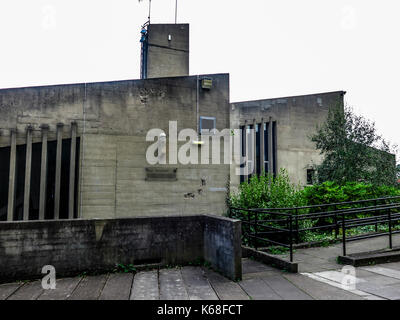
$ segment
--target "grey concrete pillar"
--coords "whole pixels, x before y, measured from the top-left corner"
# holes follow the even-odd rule
[[[245,166],[247,169],[247,170],[244,171],[244,180],[248,181],[248,168],[249,153],[248,146],[249,140],[247,132],[247,128],[248,124],[246,119],[245,121],[244,126],[244,149],[245,149],[244,153],[245,161]]]
[[[16,186],[16,162],[17,158],[16,151],[16,140],[17,130],[15,129],[11,129],[10,132],[10,143],[11,147],[10,154],[9,179],[8,200],[8,204],[7,221],[13,221],[14,214],[15,208]]]
[[[24,193],[23,216],[23,220],[25,221],[29,220],[30,198],[30,190],[31,178],[32,156],[32,135],[33,127],[29,124],[26,129],[26,153],[25,172]]]
[[[46,198],[47,176],[47,165],[48,161],[47,156],[47,150],[48,132],[49,126],[47,125],[43,125],[41,126],[42,134],[42,143],[41,162],[41,166],[40,187],[39,210],[39,220],[45,220]]]
[[[264,120],[265,119],[261,118],[261,122],[259,130],[260,134],[260,161],[261,171],[260,169],[261,175],[265,169],[264,168],[264,160],[265,162],[264,155]]]
[[[74,207],[75,185],[75,170],[76,162],[75,164],[76,156],[76,142],[77,130],[77,126],[76,122],[72,122],[71,125],[71,140],[70,161],[70,167],[69,188],[69,203],[68,201],[69,211],[68,218],[73,220],[74,216]]]
[[[57,141],[56,160],[55,181],[55,193],[54,212],[54,219],[59,219],[59,214],[60,196],[61,180],[61,176],[62,146],[62,142],[63,124],[58,122],[56,131]]]
[[[273,174],[273,164],[274,160],[273,155],[273,133],[272,135],[273,130],[273,126],[272,117],[269,117],[269,123],[268,142],[268,149],[269,169],[269,173],[272,174]]]
[[[257,157],[256,148],[257,144],[256,133],[256,129],[257,123],[256,119],[253,119],[253,174],[256,175],[257,171],[257,160],[256,162]]]

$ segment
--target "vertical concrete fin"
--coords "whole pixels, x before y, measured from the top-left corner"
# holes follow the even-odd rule
[[[269,174],[273,174],[273,161],[274,163],[273,154],[273,126],[272,117],[269,117],[269,122],[268,143],[268,151],[269,157],[268,155],[269,163]]]
[[[49,126],[44,124],[40,126],[42,133],[42,141],[41,164],[40,187],[39,210],[39,220],[44,220],[45,216],[46,193],[47,179],[47,150],[48,132]]]
[[[30,206],[29,208],[30,200],[30,188],[31,178],[32,156],[32,135],[33,127],[29,124],[26,129],[26,157],[25,170],[24,193],[23,216],[23,221],[29,220],[29,212]]]
[[[72,122],[71,125],[71,141],[70,162],[70,167],[69,188],[69,200],[68,205],[69,211],[68,216],[69,220],[74,218],[74,214],[75,184],[75,171],[76,149],[76,142],[77,130],[77,126],[76,122]]]
[[[54,219],[59,219],[60,194],[61,184],[61,177],[62,145],[62,140],[63,124],[58,122],[57,127],[57,142],[56,161],[55,182],[55,193],[54,214]]]
[[[265,119],[261,118],[261,122],[259,130],[260,138],[260,170],[261,174],[265,171],[264,160],[265,162],[264,155],[264,143],[265,145],[264,138],[264,124],[265,126],[264,120]]]
[[[254,156],[253,163],[253,174],[256,175],[257,173],[257,154],[256,150],[257,146],[257,136],[256,129],[257,123],[256,119],[253,119],[253,133],[254,131],[253,140],[253,152]]]

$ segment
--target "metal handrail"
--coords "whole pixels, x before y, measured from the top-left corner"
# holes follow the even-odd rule
[[[333,206],[362,203],[375,201],[379,201],[395,199],[400,199],[400,196],[394,196],[392,197],[386,197],[371,199],[369,199],[354,201],[343,202],[331,203],[316,205],[306,206],[296,207],[276,208],[268,208],[268,210],[299,210],[304,209],[319,208]]]
[[[281,210],[289,209],[296,213],[284,212],[273,212],[274,208],[260,209],[262,208],[250,209],[229,207],[231,214],[236,211],[248,213],[247,220],[241,219],[244,224],[248,226],[243,232],[243,236],[247,238],[257,250],[259,241],[267,242],[276,245],[289,248],[290,261],[293,262],[293,251],[294,237],[298,244],[300,232],[320,230],[335,230],[335,238],[339,236],[340,227],[342,230],[343,255],[346,255],[346,242],[361,239],[371,238],[385,235],[389,235],[389,247],[393,248],[392,239],[392,235],[400,232],[400,230],[393,230],[393,224],[400,222],[400,202],[392,203],[377,204],[378,201],[387,200],[400,199],[400,196],[357,201],[306,207],[288,208],[277,208]],[[348,204],[365,203],[368,202],[374,202],[375,206],[370,206],[358,208],[350,208],[306,214],[298,214],[299,209],[333,206]],[[364,234],[350,237],[346,236],[346,230],[367,225],[375,225],[375,233]],[[334,218],[334,222],[306,228],[299,228],[299,221],[308,220],[316,220],[322,218]],[[378,224],[389,224],[389,232],[378,232]],[[347,217],[361,213],[369,213],[374,215],[369,217],[357,218],[349,218]],[[259,219],[260,214],[267,214],[273,217],[282,217],[278,219]],[[279,240],[282,236],[286,236],[286,241]],[[274,227],[265,223],[275,223]],[[261,229],[268,230],[263,232]],[[274,235],[275,239],[271,239]]]

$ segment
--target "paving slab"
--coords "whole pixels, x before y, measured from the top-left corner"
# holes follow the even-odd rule
[[[390,263],[386,263],[385,262],[384,267],[394,270],[396,270],[400,271],[400,262],[394,262]]]
[[[100,295],[99,300],[129,300],[132,286],[133,278],[133,273],[115,273],[110,275]]]
[[[266,265],[254,260],[245,258],[246,259],[242,259],[242,272],[243,274],[252,273],[257,273],[261,272],[272,271],[277,270],[270,266],[268,266]]]
[[[208,269],[203,269],[204,272],[213,289],[217,295],[220,300],[249,300],[250,298],[246,293],[240,286],[239,284],[228,279],[219,274]]]
[[[258,278],[253,278],[251,279],[244,280],[239,283],[239,284],[242,288],[252,300],[282,300],[283,298],[279,295],[266,283],[260,279]]]
[[[361,290],[380,297],[391,300],[400,300],[400,284],[393,285],[391,286],[377,287],[374,285],[369,283],[365,283],[364,285],[363,283]]]
[[[313,273],[318,276],[341,284],[346,274],[340,271],[336,270],[331,270],[333,271],[325,271],[319,272]],[[356,284],[367,281],[356,276]]]
[[[272,288],[275,292],[285,300],[312,300],[312,297],[294,285],[292,283],[282,276],[271,276],[262,278],[263,281],[268,284],[268,286]]]
[[[159,278],[160,296],[160,300],[188,300],[189,296],[185,287],[181,273],[180,269],[176,268],[174,269],[164,269],[159,271]]]
[[[398,279],[393,278],[384,276],[376,273],[361,269],[362,268],[357,268],[356,271],[356,277],[365,280],[365,282],[370,283],[378,287],[378,286],[381,287],[388,286],[396,284],[400,284],[400,280]]]
[[[360,296],[365,299],[371,300],[375,300],[375,299],[379,300],[381,298],[373,296],[369,293],[360,290],[348,288],[349,289],[344,288],[342,284],[316,275],[317,274],[309,273],[302,273],[302,274],[320,282],[327,284],[340,289],[345,290],[353,294]]]
[[[384,276],[396,279],[400,279],[400,271],[378,266],[372,266],[368,267],[362,267],[361,269],[379,274],[383,275]]]
[[[200,267],[195,267],[189,266],[187,267],[183,267],[181,270],[182,277],[190,300],[218,300],[218,297],[212,288],[203,271]]]
[[[98,299],[105,284],[107,280],[109,275],[100,275],[96,276],[86,276],[81,280],[76,288],[73,292],[68,299],[71,300],[96,300]]]
[[[20,283],[10,283],[8,284],[4,284],[0,285],[0,300],[5,300],[12,294],[20,287],[24,284]]]
[[[50,289],[44,290],[43,294],[37,299],[40,300],[64,300],[68,299],[74,290],[75,290],[82,278],[78,277],[74,277],[76,278],[69,278],[57,279],[56,284],[56,289]]]
[[[363,298],[359,296],[338,288],[332,286],[312,279],[308,277],[304,276],[300,274],[288,274],[290,273],[282,275],[289,281],[312,297],[313,299],[320,300],[363,300]]]
[[[158,300],[160,297],[159,293],[158,270],[154,270],[150,271],[146,271],[137,273],[134,277],[131,291],[130,300]]]
[[[249,279],[265,277],[277,275],[281,275],[282,273],[278,271],[265,271],[267,272],[251,273],[243,274],[242,276],[242,280],[246,280]]]
[[[320,266],[322,265],[318,265],[311,263],[300,263],[298,272],[300,273],[309,272],[318,272],[323,270],[326,271],[332,269],[330,268]]]
[[[43,292],[44,291],[42,287],[41,280],[37,281],[35,281],[26,283],[22,286],[10,296],[7,300],[36,300]]]

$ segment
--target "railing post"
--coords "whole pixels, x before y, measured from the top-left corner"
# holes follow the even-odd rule
[[[377,207],[376,209],[377,205],[377,201],[375,198],[374,202],[375,210],[375,222],[376,220],[375,227],[375,232],[378,232],[378,228],[377,217]]]
[[[389,231],[389,246],[391,250],[393,248],[392,243],[392,232],[391,215],[391,210],[389,207],[388,211],[388,215]]]
[[[254,223],[255,221],[254,226],[255,235],[254,242],[254,246],[257,251],[258,249],[258,245],[257,240],[258,234],[257,229],[258,225],[257,227],[258,221],[258,214],[259,213],[255,212]]]
[[[249,246],[251,246],[251,241],[252,243],[251,236],[251,215],[250,217],[251,211],[247,211],[248,215],[248,238]]]
[[[296,217],[295,215],[295,220],[296,236],[296,244],[300,243],[299,242],[299,230],[298,215],[298,210],[296,207],[295,211]]]
[[[292,235],[293,227],[292,219],[292,215],[290,215],[289,222],[289,238],[290,244],[289,242],[290,246],[290,262],[293,262],[293,239]]]
[[[346,237],[345,220],[345,215],[346,214],[342,213],[342,234],[343,250],[343,256],[346,256]]]
[[[336,240],[339,234],[339,226],[337,218],[337,207],[338,206],[334,205],[334,210],[335,214],[334,214],[335,230],[335,238]]]

